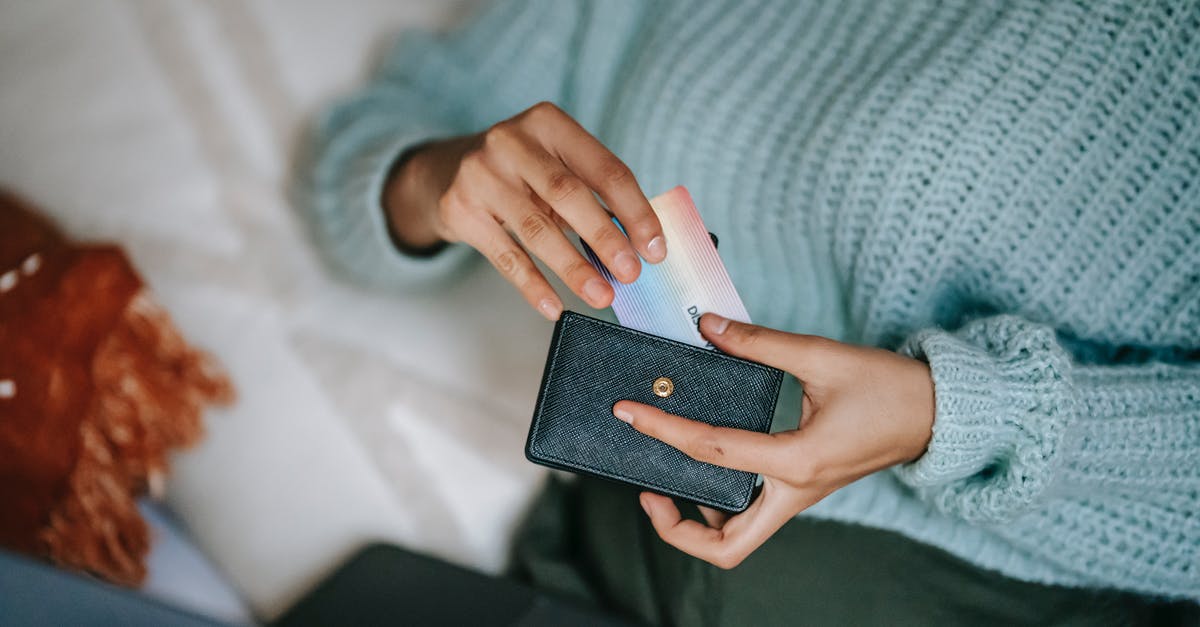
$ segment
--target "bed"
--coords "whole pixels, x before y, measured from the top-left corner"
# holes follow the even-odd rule
[[[405,28],[448,28],[472,8],[473,2],[374,0],[94,0],[0,0],[0,182],[37,201],[74,237],[121,242],[189,339],[213,352],[231,372],[240,395],[234,408],[209,414],[203,444],[174,458],[165,512],[150,508],[158,534],[148,590],[204,612],[238,620],[226,593],[197,594],[197,564],[205,560],[257,620],[274,618],[353,551],[371,540],[389,541],[491,573],[502,568],[510,535],[545,474],[523,459],[522,446],[551,329],[485,265],[479,263],[463,282],[439,291],[419,294],[372,293],[339,280],[322,265],[284,191],[298,135],[307,117],[363,80],[376,56]]]

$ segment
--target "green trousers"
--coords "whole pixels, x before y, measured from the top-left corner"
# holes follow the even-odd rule
[[[1146,625],[1200,624],[1200,611],[1191,603],[1158,603],[1127,593],[1048,586],[1014,580],[971,564],[940,550],[894,533],[858,526],[801,518],[791,521],[738,567],[724,571],[675,550],[657,537],[638,503],[636,490],[591,478],[568,482],[553,477],[518,535],[514,556],[514,575],[538,587],[581,602],[611,610],[635,622],[654,625]]]

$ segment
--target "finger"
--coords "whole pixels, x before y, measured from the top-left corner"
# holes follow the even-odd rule
[[[771,435],[745,430],[720,427],[670,414],[651,406],[629,401],[620,401],[614,405],[613,412],[616,417],[632,425],[637,431],[661,441],[679,450],[695,460],[737,470],[756,473],[771,474],[779,467],[775,461],[781,457],[781,444]]]
[[[575,232],[571,225],[549,205],[531,190],[526,190],[529,199],[544,213],[551,216],[556,226],[565,233],[573,233]]]
[[[721,529],[728,520],[730,516],[729,514],[706,506],[698,505],[697,508],[710,528]]]
[[[539,258],[574,292],[598,310],[612,304],[613,293],[612,287],[576,248],[551,218],[535,204],[503,183],[491,186],[490,195],[497,200],[497,215],[529,251]]]
[[[636,248],[647,261],[658,263],[666,257],[666,245],[661,225],[630,169],[606,147],[571,117],[550,103],[542,103],[528,111],[531,132],[541,141],[542,145],[570,168],[592,189],[597,191],[622,224]]]
[[[669,544],[693,556],[710,561],[722,541],[724,536],[722,531],[682,517],[680,511],[671,498],[649,492],[643,492],[639,498],[640,503],[659,537]]]
[[[519,239],[528,251],[544,261],[564,282],[569,288],[592,306],[598,308],[608,307],[613,297],[612,287],[580,253],[548,214],[529,198],[487,168],[479,168],[471,174],[470,182],[476,196],[489,199],[491,210]]]
[[[640,273],[640,262],[631,242],[612,221],[609,215],[596,199],[587,183],[573,172],[559,159],[534,140],[508,126],[500,126],[489,133],[496,155],[502,155],[503,159],[493,155],[494,166],[509,178],[529,187],[545,206],[551,209],[550,215],[558,216],[586,241],[618,280],[628,283],[634,281]]]
[[[816,403],[808,389],[802,391],[801,409],[801,413],[798,427],[802,429],[807,425],[813,416],[816,410]]]
[[[788,371],[804,381],[809,374],[821,372],[821,368],[830,368],[838,358],[840,343],[817,336],[788,333],[760,326],[733,321],[708,312],[700,320],[701,334],[723,352]]]
[[[794,515],[785,499],[779,497],[777,492],[768,493],[764,486],[764,491],[746,511],[729,518],[722,528],[716,529],[683,518],[671,499],[651,493],[642,493],[641,503],[658,535],[666,542],[682,551],[725,569],[734,568],[768,539]]]
[[[526,253],[498,223],[488,217],[464,229],[463,241],[481,252],[506,280],[516,287],[531,306],[549,320],[556,321],[562,312],[563,306],[557,294]]]

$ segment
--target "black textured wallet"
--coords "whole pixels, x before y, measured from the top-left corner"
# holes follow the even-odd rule
[[[565,310],[556,325],[526,446],[526,455],[533,463],[629,483],[649,490],[735,513],[749,507],[756,475],[692,460],[676,449],[640,433],[611,414],[616,401],[629,400],[656,406],[667,412],[719,426],[768,432],[783,377],[783,371],[713,350],[698,348]]]

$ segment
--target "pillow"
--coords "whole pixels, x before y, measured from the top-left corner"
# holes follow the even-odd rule
[[[186,344],[148,291],[120,248],[109,245],[78,245],[67,240],[24,201],[0,189],[0,361],[0,545],[126,585],[136,585],[144,579],[150,534],[136,507],[136,498],[147,491],[161,494],[169,450],[196,442],[202,433],[201,412],[210,403],[229,403],[234,393],[227,378],[209,357]]]

